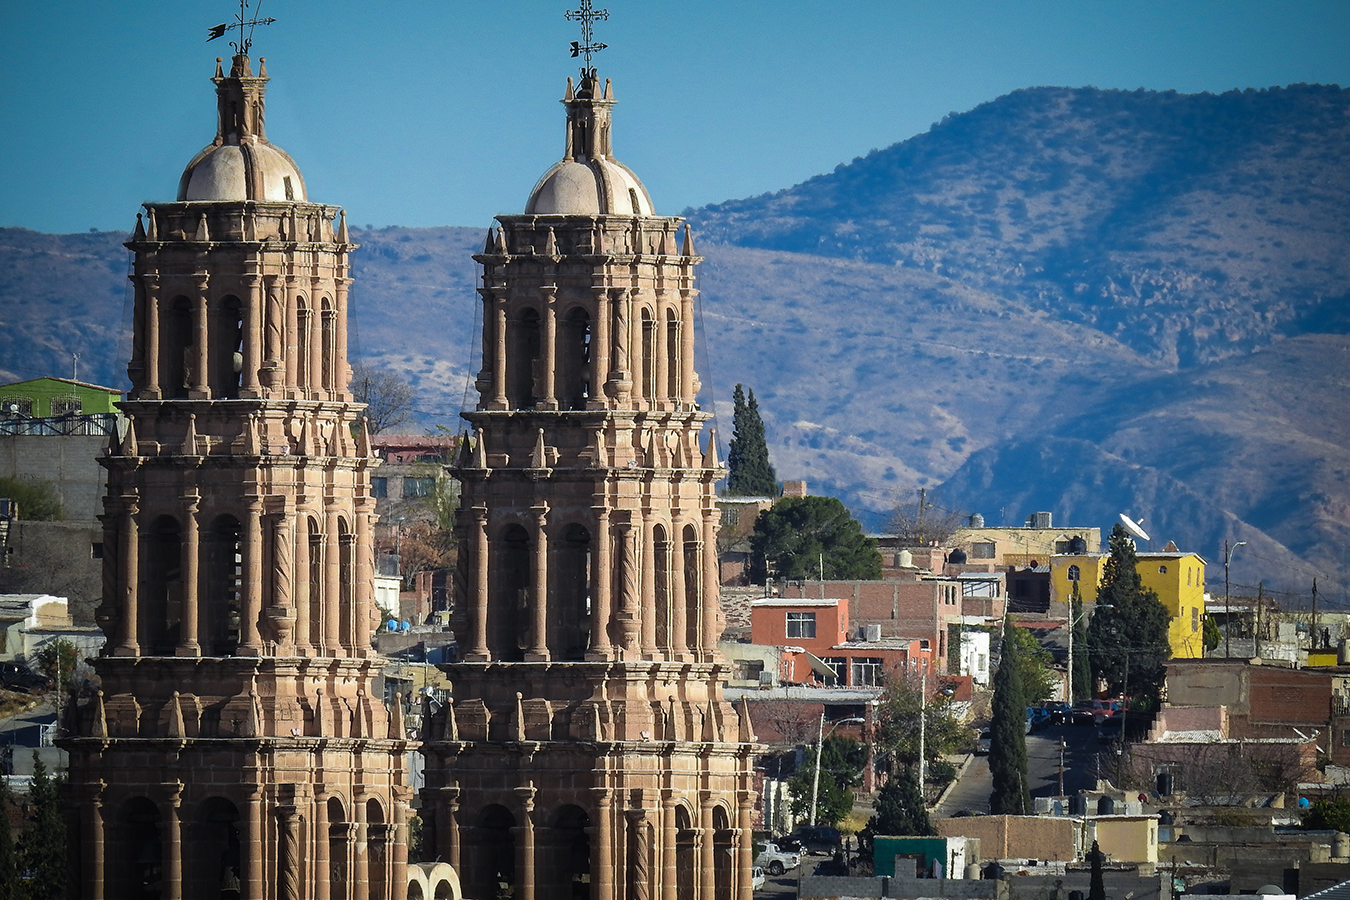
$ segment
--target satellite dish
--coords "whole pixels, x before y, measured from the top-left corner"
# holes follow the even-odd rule
[[[1145,541],[1150,541],[1151,539],[1141,526],[1125,514],[1121,513],[1119,517],[1125,528],[1128,533],[1135,537]]]

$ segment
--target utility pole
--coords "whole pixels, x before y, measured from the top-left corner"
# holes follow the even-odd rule
[[[1245,545],[1245,541],[1236,542],[1230,549],[1227,538],[1225,541],[1225,658],[1231,658],[1231,633],[1232,619],[1229,571],[1233,554],[1239,546]]]
[[[1317,621],[1317,581],[1314,577],[1312,585],[1312,607],[1311,630],[1311,638],[1310,647],[1317,650],[1318,644]]]
[[[812,797],[810,811],[810,824],[814,826],[816,822],[816,817],[821,761],[821,754],[823,742],[823,727],[826,713],[822,710],[820,718],[816,751],[815,769],[812,790]]]
[[[1258,583],[1258,598],[1254,639],[1255,655],[1258,660],[1261,656],[1260,648],[1261,634],[1261,616],[1263,604],[1263,581]]]
[[[918,786],[921,797],[925,797],[926,761],[926,693],[928,666],[926,658],[922,662],[921,700],[920,730],[919,737]]]
[[[918,535],[921,545],[926,544],[924,528],[923,527],[924,510],[926,503],[926,488],[920,488],[920,495],[918,513],[918,521],[917,525]]]

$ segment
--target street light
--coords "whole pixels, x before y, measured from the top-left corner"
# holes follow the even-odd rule
[[[825,712],[821,711],[816,748],[816,755],[810,812],[810,825],[816,825],[816,819],[819,781],[820,777],[822,748],[825,735],[824,730]],[[852,723],[865,723],[865,717],[849,717],[835,721],[830,730],[830,736],[841,724]]]
[[[1231,654],[1231,626],[1232,622],[1230,593],[1229,570],[1233,555],[1238,547],[1245,545],[1246,541],[1240,541],[1229,547],[1227,539],[1225,539],[1225,560],[1224,564],[1225,572],[1225,658],[1229,658]]]

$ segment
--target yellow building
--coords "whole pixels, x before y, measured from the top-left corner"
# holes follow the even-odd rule
[[[1178,551],[1137,553],[1137,570],[1143,587],[1154,590],[1170,616],[1168,638],[1173,658],[1199,658],[1204,656],[1203,629],[1205,610],[1205,561],[1197,554]],[[1067,615],[1067,606],[1076,582],[1083,605],[1089,607],[1096,602],[1105,566],[1110,557],[1104,553],[1055,555],[1050,560],[1050,615],[1062,618]]]
[[[1198,554],[1178,551],[1137,553],[1137,570],[1143,586],[1154,591],[1169,612],[1169,641],[1173,658],[1200,658],[1204,656],[1203,629],[1205,610],[1205,561]]]

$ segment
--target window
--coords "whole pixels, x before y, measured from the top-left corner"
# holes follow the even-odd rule
[[[430,495],[434,488],[435,477],[404,477],[403,482],[403,498],[425,497]]]
[[[848,659],[841,657],[827,657],[822,660],[834,673],[835,683],[841,685],[845,683],[845,677],[848,671]]]
[[[1197,632],[1199,629],[1199,607],[1193,607],[1191,613],[1191,628],[1192,632]]]
[[[0,399],[0,417],[7,418],[27,417],[32,415],[33,403],[31,398],[19,396],[7,396]]]
[[[371,495],[375,498],[386,498],[388,494],[388,481],[387,477],[379,476],[371,477]]]
[[[816,638],[816,612],[788,612],[786,618],[787,638]]]
[[[1079,566],[1075,565],[1069,565],[1067,572],[1067,579],[1071,582],[1077,582],[1081,580],[1081,571]]]
[[[993,559],[996,555],[996,546],[994,542],[980,542],[972,545],[971,557],[977,559]]]
[[[1344,729],[1342,733],[1342,746],[1350,747],[1350,729]]]
[[[73,396],[59,397],[53,398],[51,402],[51,412],[52,416],[58,416],[78,414],[82,412],[82,401],[79,397]]]
[[[859,657],[852,660],[851,671],[852,676],[851,685],[856,686],[866,686],[877,685],[881,684],[882,662],[881,658],[873,658]]]
[[[1167,569],[1166,565],[1160,565],[1158,570],[1160,574],[1167,574]]]

